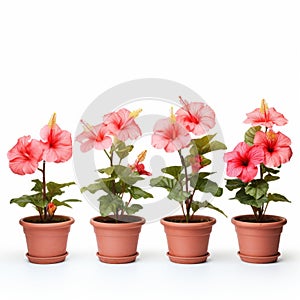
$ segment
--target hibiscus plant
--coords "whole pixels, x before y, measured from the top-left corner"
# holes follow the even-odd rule
[[[62,206],[71,207],[69,202],[81,202],[81,200],[75,199],[69,199],[61,201],[56,198],[64,193],[64,188],[74,184],[76,182],[56,183],[52,181],[46,182],[46,162],[62,163],[68,161],[72,155],[72,140],[70,132],[61,129],[56,123],[56,115],[54,112],[48,124],[43,127],[40,131],[41,140],[31,139],[30,135],[19,138],[15,146],[10,149],[7,154],[9,161],[9,166],[12,172],[19,175],[33,174],[37,171],[41,172],[42,179],[33,179],[34,187],[30,190],[35,192],[29,195],[23,195],[20,197],[11,199],[9,203],[15,203],[24,208],[28,204],[32,204],[39,214],[39,221],[43,223],[56,222],[60,219],[53,217],[58,206]]]
[[[192,222],[194,214],[201,208],[207,207],[215,210],[226,216],[222,210],[214,206],[208,201],[198,201],[199,193],[209,193],[216,197],[220,197],[224,190],[208,177],[216,172],[202,172],[203,168],[211,164],[211,160],[204,156],[210,152],[220,150],[225,150],[226,146],[220,141],[214,140],[215,134],[206,134],[209,130],[215,126],[215,114],[211,107],[201,102],[188,102],[179,97],[181,106],[174,115],[172,107],[170,117],[161,119],[155,123],[152,138],[152,146],[158,149],[164,149],[166,153],[178,152],[180,164],[166,167],[161,170],[164,174],[150,180],[150,186],[165,189],[168,193],[168,199],[177,201],[180,206],[186,222]]]
[[[103,158],[98,158],[104,163],[103,167],[97,170],[100,178],[80,190],[83,192],[95,193],[101,191],[101,195],[98,199],[99,203],[99,211],[102,217],[108,216],[116,222],[118,222],[126,215],[132,215],[142,209],[142,205],[136,203],[132,203],[132,200],[137,200],[141,198],[153,198],[152,194],[145,191],[136,185],[137,182],[144,179],[143,175],[149,176],[151,173],[145,170],[143,162],[146,156],[146,149],[138,155],[133,164],[128,164],[128,157],[134,147],[129,141],[136,140],[142,133],[140,128],[135,120],[142,110],[132,111],[132,112],[125,108],[121,108],[120,110],[109,113],[103,116],[103,120],[100,124],[92,126],[82,119],[84,131],[77,136],[76,141],[81,143],[80,148],[83,153],[94,149],[102,151]]]
[[[256,222],[263,221],[268,206],[271,201],[279,202],[277,201],[290,202],[286,197],[280,194],[269,192],[269,183],[278,180],[281,166],[292,158],[291,139],[279,131],[277,132],[273,130],[274,125],[282,126],[288,123],[287,119],[273,107],[269,108],[264,98],[261,102],[261,107],[247,114],[247,117],[244,123],[253,125],[245,133],[243,142],[238,143],[236,147],[231,152],[225,153],[224,159],[227,164],[226,174],[231,177],[237,177],[234,179],[226,179],[226,188],[231,191],[238,190],[232,199],[237,199],[240,203],[251,206]]]

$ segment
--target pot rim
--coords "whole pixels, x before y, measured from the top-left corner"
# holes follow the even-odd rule
[[[144,217],[138,216],[132,216],[137,218],[137,221],[130,222],[124,223],[111,223],[99,222],[95,220],[100,217],[102,216],[97,215],[99,216],[92,217],[90,220],[90,224],[94,226],[94,227],[117,228],[123,228],[140,226],[146,223],[146,219]]]
[[[182,215],[171,215],[173,216],[169,216],[163,217],[160,221],[161,224],[164,225],[176,227],[179,227],[188,226],[192,228],[201,226],[202,227],[209,227],[215,224],[216,223],[216,219],[214,217],[203,215],[193,215],[196,217],[201,218],[205,218],[209,220],[207,222],[203,222],[187,223],[186,222],[180,223],[169,221],[165,219],[172,217],[171,218],[181,217],[180,218],[185,217]]]
[[[30,227],[35,228],[39,227],[48,228],[52,228],[68,226],[72,225],[75,221],[75,220],[73,217],[64,215],[54,215],[57,217],[62,217],[68,219],[66,220],[61,222],[49,223],[36,223],[28,222],[27,219],[32,218],[39,218],[39,215],[31,215],[33,216],[28,216],[20,219],[19,222],[20,225],[24,227]]]
[[[261,222],[250,222],[237,220],[239,219],[237,218],[246,217],[250,216],[248,217],[254,216],[251,214],[246,214],[242,215],[239,215],[232,217],[231,221],[235,226],[252,228],[254,227],[258,227],[269,228],[281,226],[285,225],[287,223],[287,219],[284,217],[283,217],[276,215],[271,215],[269,214],[265,215],[265,216],[277,218],[278,220],[279,221],[269,222],[265,222],[267,223]]]

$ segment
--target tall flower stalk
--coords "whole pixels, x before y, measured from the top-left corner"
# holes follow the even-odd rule
[[[152,137],[152,146],[159,149],[164,149],[166,153],[178,152],[180,160],[180,165],[170,166],[166,167],[161,170],[164,175],[152,178],[150,182],[151,186],[165,189],[168,193],[168,198],[178,202],[186,222],[192,222],[194,214],[201,208],[207,207],[215,210],[225,215],[222,210],[214,206],[208,200],[202,201],[197,200],[200,193],[208,193],[216,197],[220,197],[224,190],[213,181],[207,178],[215,172],[203,172],[202,169],[211,164],[211,160],[204,156],[208,153],[214,151],[226,149],[226,146],[221,142],[214,140],[215,134],[211,135],[206,133],[215,126],[215,112],[207,105],[200,102],[188,102],[181,97],[178,97],[182,106],[174,113],[172,107],[170,117],[158,120],[154,126],[154,131]]]
[[[249,205],[252,209],[256,222],[263,222],[268,206],[271,201],[280,202],[291,202],[284,196],[277,193],[269,193],[269,184],[280,179],[279,174],[282,164],[289,162],[292,156],[291,141],[287,136],[280,132],[274,132],[274,126],[282,126],[287,124],[287,119],[273,107],[269,108],[265,100],[263,99],[260,107],[247,114],[247,117],[244,123],[253,125],[245,132],[244,141],[239,143],[231,152],[225,153],[224,160],[227,164],[226,174],[231,177],[236,177],[236,179],[226,179],[226,188],[231,191],[238,190],[232,199],[237,199],[241,204]]]
[[[31,139],[31,136],[24,136],[18,139],[17,144],[9,150],[7,154],[9,161],[9,166],[12,172],[19,175],[34,174],[38,169],[42,174],[41,179],[35,179],[31,181],[35,184],[32,189],[35,193],[11,199],[10,203],[15,203],[24,208],[28,204],[32,204],[38,212],[40,217],[40,222],[53,222],[54,214],[58,206],[64,206],[71,207],[69,202],[77,202],[82,201],[77,199],[69,199],[60,201],[56,198],[64,193],[63,188],[75,184],[75,182],[62,183],[46,182],[46,162],[62,163],[70,159],[72,155],[72,141],[70,132],[61,129],[56,123],[56,114],[54,113],[50,119],[49,123],[42,128],[40,132],[41,140]],[[41,162],[42,167],[38,167]]]
[[[103,116],[103,121],[97,125],[90,125],[84,120],[82,120],[83,127],[83,131],[77,136],[76,141],[80,143],[80,148],[82,152],[87,152],[94,149],[103,151],[108,160],[98,171],[100,178],[80,190],[83,192],[89,192],[93,194],[100,192],[99,200],[99,211],[102,216],[108,216],[118,222],[125,215],[132,215],[142,209],[142,205],[136,203],[132,203],[132,200],[137,200],[141,198],[152,198],[153,196],[136,185],[137,182],[145,178],[141,175],[151,176],[150,172],[146,171],[143,162],[146,156],[146,150],[142,151],[137,157],[133,164],[125,163],[134,146],[127,141],[134,140],[141,136],[141,130],[135,120],[142,110],[130,111],[124,108],[117,111],[112,112]]]

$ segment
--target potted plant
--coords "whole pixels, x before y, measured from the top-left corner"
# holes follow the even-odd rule
[[[141,130],[135,120],[141,110],[131,112],[127,108],[123,108],[105,115],[104,114],[102,123],[93,126],[82,120],[84,131],[77,136],[76,140],[81,143],[80,148],[83,153],[94,149],[100,151],[99,160],[101,160],[101,168],[97,170],[99,174],[99,178],[92,183],[82,188],[81,192],[99,193],[99,208],[100,216],[92,217],[90,222],[94,228],[96,237],[98,250],[97,255],[101,262],[114,264],[134,262],[138,254],[137,249],[138,240],[142,225],[145,223],[145,218],[134,215],[143,207],[138,203],[132,203],[136,200],[143,198],[152,198],[153,196],[136,185],[137,182],[144,179],[143,175],[149,176],[151,173],[145,170],[144,164],[142,163],[146,155],[146,150],[139,154],[133,164],[129,164],[128,159],[129,154],[135,148],[129,141],[136,140],[141,134]]]
[[[63,262],[68,254],[66,250],[68,235],[71,225],[75,222],[72,217],[60,215],[54,215],[58,206],[72,207],[68,203],[82,201],[77,199],[58,200],[57,197],[64,193],[64,188],[74,184],[76,182],[56,183],[52,181],[46,181],[46,163],[52,162],[57,163],[67,162],[72,157],[72,143],[71,134],[67,131],[60,128],[56,123],[56,115],[54,112],[48,124],[43,127],[40,132],[41,140],[31,139],[30,135],[24,136],[18,139],[17,143],[8,152],[9,166],[12,172],[19,175],[33,174],[38,171],[41,172],[41,179],[33,179],[34,186],[31,190],[34,193],[23,195],[20,197],[11,199],[10,203],[17,203],[21,208],[31,203],[39,215],[29,216],[21,219],[19,222],[22,226],[26,237],[27,247],[28,251],[26,255],[29,261],[33,263],[44,264]]]
[[[241,215],[232,218],[232,222],[235,226],[239,244],[239,255],[242,261],[253,263],[269,263],[276,262],[280,254],[278,250],[280,238],[283,226],[287,222],[286,218],[279,216],[265,214],[270,202],[290,202],[286,197],[278,193],[270,192],[269,189],[273,181],[279,180],[279,174],[281,165],[288,162],[292,158],[291,139],[279,131],[274,130],[275,125],[280,126],[287,124],[287,119],[273,107],[269,108],[265,100],[261,100],[261,107],[247,113],[247,117],[244,123],[253,125],[246,132],[244,136],[244,141],[237,144],[233,151],[224,154],[224,159],[227,164],[226,172],[228,176],[236,178],[234,179],[226,179],[226,188],[230,191],[236,190],[235,196],[230,199],[236,199],[241,203],[250,206],[252,210],[252,215]]]
[[[209,201],[199,201],[201,194],[205,195],[209,193],[216,197],[220,197],[224,190],[215,182],[208,178],[215,172],[203,171],[203,168],[211,164],[212,160],[204,156],[210,152],[227,149],[225,145],[219,141],[214,140],[215,134],[207,134],[208,131],[215,126],[215,113],[209,106],[201,102],[188,102],[179,97],[181,106],[174,115],[172,107],[170,117],[161,119],[155,123],[152,138],[152,146],[159,149],[164,149],[167,154],[178,153],[179,164],[162,168],[163,175],[150,179],[150,186],[162,188],[167,191],[169,199],[177,201],[181,208],[182,214],[173,216],[167,216],[161,219],[161,223],[164,227],[167,238],[168,248],[167,254],[171,262],[188,264],[193,263],[201,263],[206,261],[209,254],[207,251],[209,239],[213,224],[217,221],[213,217],[194,214],[201,208],[211,208],[225,215],[223,211],[210,203]]]

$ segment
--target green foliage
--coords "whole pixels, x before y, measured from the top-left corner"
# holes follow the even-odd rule
[[[157,187],[165,189],[168,193],[168,198],[176,201],[180,203],[182,210],[185,206],[185,211],[184,213],[188,222],[193,211],[193,214],[201,208],[207,207],[217,211],[225,215],[223,211],[206,201],[200,202],[193,199],[196,191],[203,193],[208,193],[216,197],[220,197],[223,193],[223,189],[220,187],[213,181],[207,178],[215,172],[201,172],[202,168],[211,164],[211,160],[205,157],[204,154],[214,151],[226,149],[226,146],[222,143],[218,141],[214,141],[215,134],[213,135],[207,135],[197,139],[193,139],[190,144],[189,153],[185,156],[182,155],[181,151],[178,151],[182,165],[180,166],[171,166],[164,168],[161,170],[165,175],[150,179],[150,185],[153,187]],[[201,164],[200,170],[196,173],[193,172],[191,163],[195,157],[199,159],[199,164]]]
[[[261,211],[265,211],[264,207],[271,201],[278,202],[290,202],[287,198],[282,195],[275,193],[269,193],[269,182],[274,181],[279,179],[281,177],[272,175],[273,174],[278,174],[279,170],[277,169],[269,168],[261,164],[260,168],[261,174],[262,179],[255,179],[247,183],[243,182],[239,179],[226,179],[226,188],[231,191],[236,189],[237,191],[234,197],[229,200],[237,199],[240,203],[254,207],[261,210]]]
[[[71,207],[67,202],[81,202],[81,200],[75,199],[71,199],[60,201],[54,198],[54,197],[62,195],[65,191],[62,189],[71,185],[75,184],[75,182],[61,183],[61,184],[53,182],[48,182],[46,185],[45,196],[44,198],[43,191],[43,183],[39,179],[35,179],[31,181],[35,183],[31,191],[37,192],[30,195],[23,195],[20,197],[11,199],[9,203],[14,203],[24,208],[27,204],[31,204],[38,209],[37,210],[46,208],[48,203],[53,202],[57,206],[64,206]]]
[[[193,201],[191,206],[193,213],[194,213],[201,208],[209,208],[214,210],[222,214],[226,217],[228,216],[220,209],[211,204],[210,202],[206,201],[201,202],[197,201]]]
[[[115,152],[121,160],[128,156],[131,151],[132,151],[134,147],[131,145],[126,145],[125,142],[119,140],[114,144],[112,145],[111,152]]]
[[[191,150],[190,150],[192,154],[197,155],[197,154],[202,155],[203,155],[210,152],[218,150],[226,150],[227,148],[224,144],[218,141],[212,141],[212,139],[217,135],[215,134],[213,135],[207,135],[201,138],[197,139],[193,139],[191,144],[192,144]]]
[[[98,172],[103,176],[100,178],[95,180],[95,182],[90,184],[85,187],[81,188],[81,192],[85,192],[87,191],[94,194],[100,191],[105,193],[98,198],[99,204],[99,211],[102,216],[107,216],[111,214],[117,216],[125,213],[129,215],[134,214],[143,208],[141,204],[131,204],[131,199],[153,198],[152,194],[147,192],[134,184],[145,179],[129,167],[120,164],[116,164],[105,168],[99,169]],[[111,147],[111,154],[113,150],[121,160],[129,155],[129,153],[134,148],[131,146],[126,146],[124,142],[119,141]],[[123,198],[127,194],[128,196],[128,202]]]
[[[262,126],[253,126],[255,127],[251,127],[245,132],[244,139],[245,143],[246,143],[251,146],[254,144],[254,138],[257,131],[260,131],[261,127]]]

